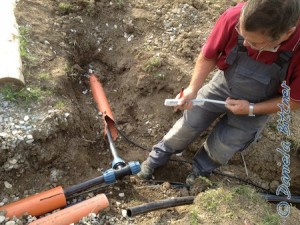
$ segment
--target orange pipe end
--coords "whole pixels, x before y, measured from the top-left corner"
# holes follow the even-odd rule
[[[6,217],[12,218],[13,216],[20,217],[26,213],[27,213],[34,216],[38,216],[62,207],[66,206],[66,199],[64,193],[64,192],[61,186],[60,186],[50,190],[36,194],[26,198],[20,200],[1,207],[0,206],[0,211],[6,211]]]
[[[99,194],[99,195],[72,206],[59,211],[54,213],[50,215],[37,220],[29,224],[30,225],[68,225],[72,223],[78,222],[82,217],[86,216],[91,213],[97,213],[103,209],[109,206],[109,203],[107,198],[105,194]]]
[[[94,99],[97,105],[99,112],[101,112],[103,116],[103,118],[108,127],[109,130],[112,136],[113,140],[116,140],[118,135],[117,132],[115,125],[113,114],[112,112],[105,93],[103,88],[101,84],[98,80],[96,76],[93,74],[91,74],[90,79],[90,84],[93,96]],[[106,130],[105,133],[106,135]]]

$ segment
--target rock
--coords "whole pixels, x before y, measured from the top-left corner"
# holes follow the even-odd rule
[[[276,191],[276,190],[280,184],[279,181],[275,180],[271,181],[273,182],[270,182],[269,186],[271,191],[275,193]]]
[[[33,143],[34,141],[32,138],[31,140],[27,140],[26,143],[29,144]]]
[[[269,189],[269,183],[265,182],[262,182],[261,185],[261,187],[265,189]]]
[[[5,221],[5,217],[4,216],[0,216],[0,224]]]
[[[121,198],[125,197],[125,194],[123,193],[119,193],[119,197],[121,197]]]
[[[15,225],[17,223],[14,221],[9,221],[4,224],[6,225]]]
[[[13,130],[12,133],[12,135],[15,135],[19,133],[19,131],[17,130]]]
[[[5,108],[9,106],[9,102],[5,101],[2,103],[3,108],[4,107]]]
[[[122,215],[123,217],[127,217],[127,210],[123,209],[125,210],[122,210]]]
[[[12,186],[9,182],[5,181],[4,182],[4,186],[8,189],[12,188]]]
[[[183,187],[185,188],[181,188],[180,191],[180,196],[185,197],[185,196],[189,196],[189,192],[187,188]]]
[[[80,66],[81,65],[75,64],[72,66],[73,71],[74,70],[82,73],[86,71]]]
[[[163,191],[164,190],[169,190],[171,188],[171,184],[169,182],[165,182],[161,185]]]
[[[27,218],[27,222],[30,223],[38,219],[34,216],[29,215]]]
[[[5,132],[1,132],[0,135],[0,137],[5,138],[7,138],[9,135]]]
[[[33,136],[32,135],[28,135],[26,136],[27,140],[29,140],[33,139]]]
[[[15,165],[17,162],[17,160],[15,159],[10,159],[9,162],[10,164]]]

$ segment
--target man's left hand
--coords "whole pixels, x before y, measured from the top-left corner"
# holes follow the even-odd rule
[[[249,105],[250,103],[246,100],[236,100],[229,97],[226,100],[226,105],[224,106],[234,114],[237,115],[248,115],[249,113]]]

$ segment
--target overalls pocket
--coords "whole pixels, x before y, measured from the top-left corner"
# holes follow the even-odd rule
[[[234,73],[229,85],[231,90],[232,97],[235,98],[240,99],[244,99],[254,103],[259,102],[265,99],[268,97],[267,92],[271,79],[270,75],[251,70],[242,66],[243,65],[238,65]]]

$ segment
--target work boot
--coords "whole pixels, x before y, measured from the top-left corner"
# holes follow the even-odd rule
[[[196,175],[205,177],[209,177],[214,169],[215,169],[221,166],[222,165],[212,159],[208,154],[204,147],[203,147],[199,150],[198,150],[193,159],[192,168],[193,173]]]
[[[147,160],[143,162],[141,166],[141,170],[137,175],[140,179],[147,180],[153,179],[152,178],[152,174],[153,176],[154,169],[151,167],[150,166]]]

